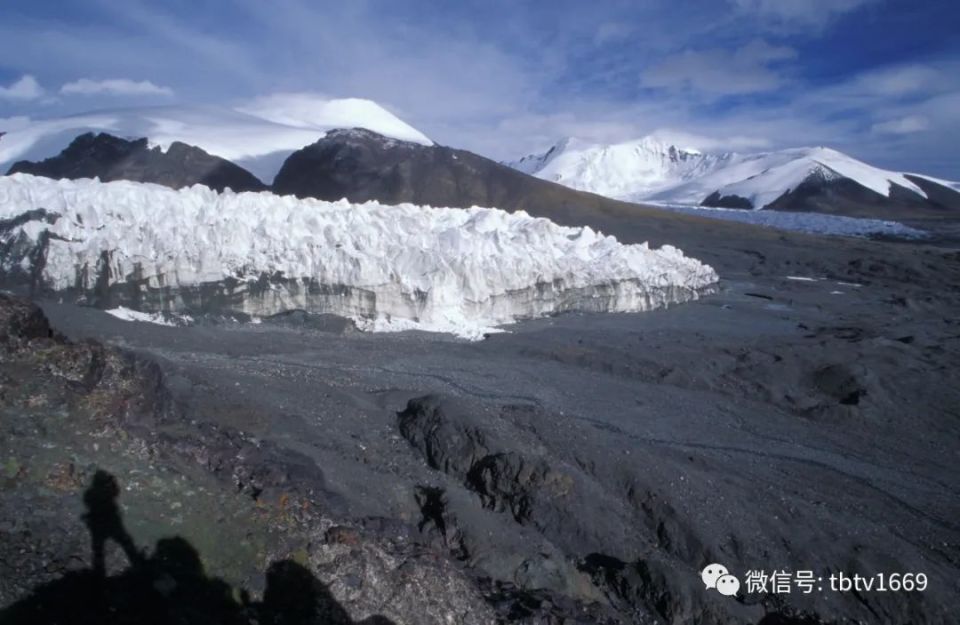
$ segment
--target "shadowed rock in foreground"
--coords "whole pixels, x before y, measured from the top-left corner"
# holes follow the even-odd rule
[[[262,601],[252,601],[247,590],[235,590],[222,580],[206,574],[200,555],[190,542],[179,536],[159,540],[151,554],[146,554],[137,547],[124,526],[117,500],[120,490],[115,478],[105,471],[97,471],[84,495],[87,513],[83,516],[91,537],[93,568],[71,572],[56,580],[39,586],[27,597],[0,612],[0,623],[7,625],[53,625],[63,623],[115,625],[138,624],[234,624],[259,623],[270,625],[351,625],[355,622],[321,582],[303,565],[286,559],[272,563],[266,572],[266,586]],[[108,539],[121,545],[131,565],[118,574],[107,576],[104,567],[104,549]],[[359,625],[391,625],[392,621],[379,615],[362,620]]]
[[[15,625],[65,623],[351,623],[492,622],[492,609],[462,570],[417,543],[414,529],[397,521],[343,517],[343,501],[326,486],[322,471],[303,455],[279,449],[230,427],[184,418],[158,366],[142,357],[91,341],[70,342],[54,332],[40,309],[25,300],[0,294],[0,623]]]

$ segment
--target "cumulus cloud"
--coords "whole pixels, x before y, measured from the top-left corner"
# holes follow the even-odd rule
[[[688,50],[665,58],[645,72],[641,83],[647,87],[676,90],[689,89],[715,95],[729,95],[755,93],[773,90],[781,86],[786,80],[776,66],[782,62],[797,57],[796,51],[790,47],[772,45],[762,40],[755,40],[735,50],[718,49]]]
[[[34,77],[30,75],[25,75],[7,87],[0,86],[0,99],[25,101],[37,99],[44,95],[44,91],[40,85]]]
[[[839,15],[851,12],[875,1],[876,0],[733,0],[734,5],[740,12],[757,17],[761,22],[778,29],[789,30],[818,29],[823,27]]]
[[[169,97],[173,95],[173,90],[164,86],[159,86],[150,81],[136,81],[124,79],[93,80],[86,78],[64,84],[60,89],[60,93],[66,95],[102,95],[133,96],[156,95]]]

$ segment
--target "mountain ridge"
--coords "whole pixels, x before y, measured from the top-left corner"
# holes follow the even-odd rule
[[[323,98],[309,94],[280,94],[257,99],[240,106],[159,106],[106,109],[76,115],[38,119],[14,118],[0,121],[0,170],[6,170],[17,161],[39,161],[56,156],[78,136],[88,132],[101,132],[125,139],[146,138],[150,147],[158,147],[164,152],[177,142],[196,147],[213,156],[227,160],[249,171],[266,185],[270,184],[287,156],[323,136],[331,130],[344,127],[363,127],[383,135],[426,145],[434,144],[428,137],[373,101],[354,98],[342,99]]]
[[[866,204],[886,213],[912,206],[921,210],[960,209],[960,197],[955,184],[920,175],[882,170],[826,146],[791,148],[768,152],[748,153],[726,152],[709,153],[682,147],[652,136],[613,144],[594,144],[571,138],[562,139],[544,153],[530,155],[506,164],[533,175],[578,189],[626,201],[645,201],[729,208],[791,210],[866,214]],[[835,180],[848,179],[863,189],[843,185],[839,197]],[[831,209],[827,200],[839,200],[840,210]],[[802,186],[803,194],[791,193]]]
[[[686,210],[696,206],[727,209],[753,209],[762,206],[769,210],[895,221],[949,217],[960,208],[960,193],[956,184],[917,174],[904,174],[877,169],[829,148],[798,148],[754,154],[706,153],[654,137],[604,147],[568,138],[544,153],[507,165],[474,153],[436,144],[395,117],[388,117],[414,133],[413,139],[387,135],[365,128],[304,128],[277,123],[310,123],[311,101],[296,100],[287,108],[271,100],[260,104],[260,115],[274,117],[274,122],[235,111],[221,119],[206,109],[177,109],[182,127],[150,126],[153,136],[131,138],[141,141],[139,157],[93,164],[69,155],[71,144],[58,155],[34,163],[19,161],[9,171],[25,171],[50,177],[118,179],[158,183],[177,188],[198,183],[238,191],[268,189],[278,193],[329,200],[346,199],[456,207],[489,206],[511,211],[522,210],[570,224],[593,223],[591,216],[608,202],[612,211],[638,210],[642,202]],[[171,140],[175,136],[197,133],[205,146],[211,142],[241,156],[232,160],[197,145]],[[0,138],[0,157],[20,149],[31,133],[14,131],[14,146]],[[78,128],[75,118],[54,139],[62,141]],[[99,129],[103,144],[127,142]],[[149,118],[155,122],[173,109],[159,106]],[[337,114],[354,114],[356,101],[349,100]],[[230,169],[230,174],[206,179],[209,169]],[[571,177],[546,175],[550,168],[563,170]],[[134,131],[143,120],[137,114],[132,119]],[[217,125],[202,125],[213,114]],[[50,130],[48,126],[32,134],[34,138]],[[646,192],[636,192],[639,183]]]

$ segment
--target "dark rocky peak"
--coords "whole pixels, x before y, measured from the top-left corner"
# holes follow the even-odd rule
[[[115,162],[149,149],[147,138],[126,139],[103,133],[88,132],[75,138],[62,152],[59,156],[44,160],[43,164],[59,159],[58,163],[65,165],[69,161],[77,164],[99,162]],[[17,167],[16,163],[13,167]]]
[[[438,145],[424,145],[392,139],[364,129],[334,130],[316,142],[290,155],[275,178],[273,189],[276,193],[334,201],[345,198],[353,202],[378,201],[387,204],[410,203],[442,207],[468,208],[472,206],[496,207],[508,211],[524,210],[534,215],[549,217],[561,223],[568,222],[582,223],[582,217],[568,218],[569,210],[594,212],[601,205],[620,206],[618,202],[575,190],[531,176],[471,152]]]
[[[8,173],[22,173],[59,179],[99,178],[103,181],[124,180],[160,184],[174,189],[201,184],[221,192],[228,187],[237,192],[266,190],[267,186],[246,170],[231,162],[210,154],[199,148],[175,141],[166,152],[157,147],[150,147],[146,138],[124,139],[105,133],[86,133],[78,137],[58,155],[38,162],[22,161],[15,163]]]
[[[430,146],[425,146],[419,143],[388,137],[364,128],[354,127],[356,128],[342,128],[329,131],[323,138],[318,141],[328,140],[342,142],[371,143],[387,147],[406,147],[410,148],[423,147],[432,147]]]

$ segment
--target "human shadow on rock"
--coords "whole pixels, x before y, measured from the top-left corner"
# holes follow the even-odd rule
[[[374,616],[356,623],[325,586],[305,567],[289,559],[272,563],[266,572],[266,588],[261,602],[250,601],[246,589],[235,589],[221,579],[206,574],[198,551],[185,539],[178,536],[159,540],[151,554],[139,549],[125,527],[117,500],[120,490],[115,477],[104,471],[97,471],[84,495],[87,510],[83,517],[91,537],[92,568],[68,573],[59,579],[38,586],[26,597],[0,611],[0,625],[140,625],[181,624],[228,625],[257,623],[261,625],[392,625],[392,621],[382,616]],[[105,546],[108,540],[120,545],[131,565],[117,575],[106,575]]]

